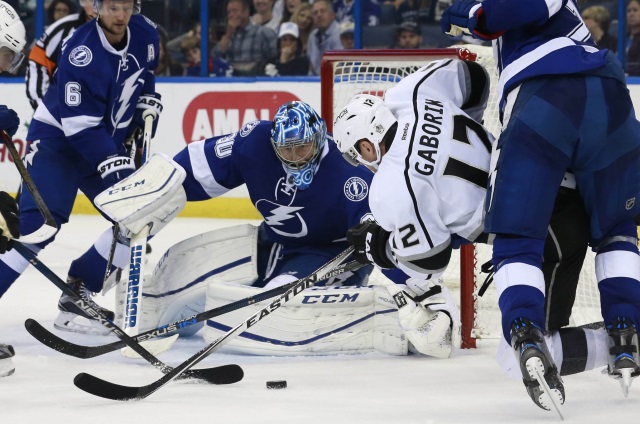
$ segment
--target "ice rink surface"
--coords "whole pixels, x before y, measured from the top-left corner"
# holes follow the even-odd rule
[[[80,372],[87,372],[116,383],[137,386],[147,384],[161,377],[161,373],[142,360],[125,359],[117,352],[86,360],[66,356],[49,349],[30,336],[24,328],[24,320],[33,318],[62,337],[80,344],[104,344],[117,338],[77,335],[53,330],[52,324],[57,314],[58,289],[31,266],[0,301],[0,341],[14,345],[16,371],[13,376],[0,379],[0,422],[21,424],[124,423],[194,423],[393,424],[478,423],[540,423],[561,421],[555,414],[538,409],[529,398],[522,383],[503,376],[494,359],[497,341],[483,341],[478,349],[458,351],[448,360],[415,356],[397,357],[375,354],[295,358],[257,357],[214,353],[197,366],[206,367],[234,363],[243,366],[246,375],[241,382],[226,387],[173,381],[143,401],[119,402],[98,398],[81,391],[73,385],[73,377]],[[617,382],[595,371],[564,378],[567,400],[563,409],[566,423],[634,423],[640,419],[640,381],[631,387],[629,398],[624,398]],[[99,217],[75,215],[39,258],[61,278],[65,278],[70,261],[83,252],[109,224]],[[162,230],[152,242],[153,250],[145,271],[150,272],[162,253],[174,243],[201,232],[246,221],[179,218]],[[160,359],[175,366],[203,347],[205,342],[197,335],[189,339],[179,339],[170,351],[161,355]],[[267,380],[288,380],[288,389],[268,390],[264,384]],[[114,300],[112,292],[95,299],[102,305],[112,307]]]

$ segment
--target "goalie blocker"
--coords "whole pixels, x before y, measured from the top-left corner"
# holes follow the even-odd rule
[[[253,327],[228,343],[224,349],[239,353],[265,355],[317,355],[343,353],[362,353],[377,351],[395,355],[406,355],[410,348],[409,339],[399,323],[397,304],[387,288],[380,286],[364,287],[316,287],[304,292],[281,307],[266,320]],[[170,248],[156,267],[152,275],[145,278],[141,331],[158,327],[259,293],[263,289],[250,286],[257,277],[257,228],[247,224],[208,232],[185,240]],[[211,342],[246,318],[274,300],[271,299],[207,320],[203,338]],[[203,324],[186,326],[180,332],[182,336],[193,335]],[[126,288],[119,284],[118,289],[124,297]],[[122,320],[122,313],[116,318]]]

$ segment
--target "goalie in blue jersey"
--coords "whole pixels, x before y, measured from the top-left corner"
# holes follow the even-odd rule
[[[142,118],[143,109],[153,108],[157,117],[162,108],[155,92],[155,77],[153,71],[157,65],[159,52],[159,37],[155,24],[139,14],[141,0],[95,0],[93,5],[98,18],[79,27],[65,43],[64,53],[60,56],[57,70],[47,91],[32,120],[27,137],[29,145],[25,160],[29,172],[59,227],[68,221],[79,188],[92,201],[97,194],[134,171],[134,162],[124,142],[143,125]],[[91,293],[101,291],[109,248],[114,235],[108,229],[85,254],[71,263],[67,282],[82,295],[85,301],[99,308],[91,299]],[[63,295],[58,304],[60,313],[54,325],[61,330],[85,333],[108,334],[102,326],[76,306],[67,296]],[[0,256],[0,296],[6,291],[28,266],[28,262],[13,250]],[[43,218],[28,190],[22,190],[20,202],[21,233],[28,235],[38,230],[43,224]],[[119,242],[113,263],[122,269],[127,263],[128,247]],[[53,237],[29,248],[38,252],[52,241]],[[112,312],[102,309],[109,316],[113,316]]]
[[[558,409],[565,398],[564,386],[542,337],[544,318],[544,280],[541,268],[542,252],[555,199],[566,169],[575,173],[578,189],[590,218],[591,246],[596,252],[596,274],[600,289],[602,314],[608,331],[610,348],[609,375],[619,381],[626,396],[633,377],[640,375],[640,364],[637,327],[640,323],[640,262],[634,218],[640,210],[640,127],[626,85],[622,67],[611,51],[597,49],[574,0],[536,0],[525,2],[514,0],[461,0],[444,11],[441,23],[443,31],[455,35],[466,33],[483,40],[492,40],[500,77],[498,87],[501,105],[502,131],[492,158],[492,169],[486,204],[485,230],[495,234],[493,255],[504,337],[512,346],[521,366],[525,386],[533,401],[543,409]]]

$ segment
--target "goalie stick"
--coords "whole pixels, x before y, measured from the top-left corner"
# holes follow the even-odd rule
[[[44,224],[34,232],[25,236],[21,236],[18,240],[23,243],[30,244],[36,244],[49,239],[57,233],[58,229],[57,224],[41,196],[21,158],[10,135],[5,131],[0,131],[4,144],[6,145],[20,175],[31,195],[37,207],[44,219]]]
[[[82,390],[93,395],[109,399],[122,401],[129,400],[141,400],[152,394],[171,381],[188,371],[209,355],[223,346],[240,333],[258,323],[265,317],[272,313],[294,297],[306,289],[314,286],[316,282],[331,276],[331,272],[353,252],[354,248],[351,246],[307,277],[298,280],[280,297],[269,304],[198,352],[158,380],[144,386],[136,387],[120,385],[106,381],[87,373],[80,373],[74,379],[74,384]],[[359,268],[362,264],[356,263],[354,269]]]
[[[138,342],[142,342],[154,337],[169,335],[179,330],[206,320],[271,298],[282,294],[298,283],[299,280],[260,293],[189,317],[143,332],[132,338]],[[127,345],[122,339],[109,344],[95,346],[78,345],[63,339],[52,333],[34,320],[30,319],[24,324],[31,335],[45,345],[59,352],[82,359],[93,358],[117,350]],[[363,266],[354,260],[343,265],[338,266],[324,276],[330,278],[346,272],[353,271]]]
[[[75,299],[74,303],[86,313],[96,318],[102,325],[111,330],[114,334],[157,369],[166,374],[172,373],[175,370],[158,359],[112,322],[100,311],[85,303],[78,293],[69,286],[52,271],[41,262],[32,251],[22,244],[18,242],[14,242],[13,248],[28,261],[55,285],[65,293]],[[243,371],[238,365],[227,365],[222,367],[194,370],[191,373],[185,374],[185,378],[193,378],[203,380],[213,384],[231,384],[241,380],[243,377]],[[29,330],[27,323],[34,320],[27,320],[25,327]]]

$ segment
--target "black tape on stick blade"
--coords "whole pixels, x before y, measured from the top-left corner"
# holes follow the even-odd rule
[[[281,380],[277,381],[267,381],[266,386],[269,389],[283,389],[287,387],[287,382],[284,380]]]

